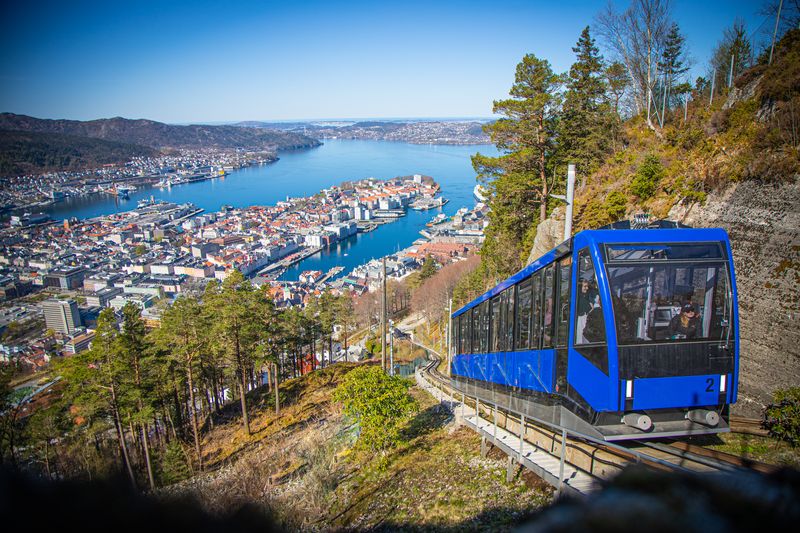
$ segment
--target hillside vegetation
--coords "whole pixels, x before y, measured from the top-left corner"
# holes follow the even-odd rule
[[[340,363],[281,384],[281,416],[274,416],[273,397],[263,388],[252,392],[251,435],[247,435],[236,419],[220,421],[203,437],[205,472],[160,492],[164,497],[191,496],[199,500],[207,511],[220,514],[248,503],[270,513],[285,527],[296,529],[384,529],[411,528],[494,529],[507,527],[550,501],[552,490],[526,472],[506,485],[504,457],[491,455],[480,458],[480,439],[474,432],[454,426],[451,414],[441,410],[428,394],[412,386],[411,393],[420,406],[415,416],[402,428],[400,444],[380,454],[354,447],[359,428],[331,398],[334,391],[348,373],[361,365]]]
[[[102,165],[124,163],[136,157],[151,157],[157,155],[158,151],[149,147],[119,142],[55,133],[8,131],[0,130],[0,177],[23,175],[51,171],[71,171],[87,168],[98,167]]]
[[[28,116],[2,112],[0,116],[0,129],[30,132],[55,133],[147,146],[160,149],[167,148],[215,148],[226,149],[241,148],[249,150],[272,151],[319,146],[319,142],[302,134],[290,132],[222,125],[172,125],[145,119],[132,120],[119,117],[86,121],[41,119]]]
[[[711,105],[709,95],[698,91],[689,106],[684,120],[684,109],[676,109],[658,137],[640,116],[623,123],[624,148],[609,156],[598,170],[589,176],[581,178],[576,194],[575,221],[576,229],[594,228],[628,216],[635,212],[647,212],[656,218],[665,218],[676,205],[703,204],[710,192],[723,189],[731,184],[748,180],[764,182],[791,182],[796,180],[800,166],[800,29],[788,33],[777,45],[773,65],[756,65],[736,78],[732,89],[716,96]]]

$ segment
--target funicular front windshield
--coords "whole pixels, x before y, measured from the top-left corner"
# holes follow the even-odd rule
[[[730,338],[731,308],[731,295],[727,262],[719,243],[693,245],[606,245],[607,268],[619,344],[637,344],[649,342],[666,342],[707,340],[724,341]]]

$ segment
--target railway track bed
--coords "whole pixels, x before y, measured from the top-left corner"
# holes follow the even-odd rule
[[[755,461],[725,452],[710,449],[678,439],[644,440],[615,443],[601,441],[538,421],[474,398],[469,398],[452,389],[448,380],[435,369],[438,360],[433,360],[429,365],[417,371],[416,382],[449,409],[460,423],[477,432],[481,437],[481,453],[486,454],[490,446],[496,446],[508,456],[507,478],[511,478],[517,466],[523,466],[558,489],[559,493],[588,494],[597,488],[603,480],[613,475],[626,466],[634,463],[643,464],[654,469],[688,472],[728,472],[746,469],[767,473],[776,471],[779,467]],[[746,419],[735,419],[736,429],[744,427],[754,434],[761,429]],[[424,346],[431,353],[436,353]]]

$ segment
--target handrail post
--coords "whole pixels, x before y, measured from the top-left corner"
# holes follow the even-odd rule
[[[519,447],[519,461],[522,465],[523,450],[523,446],[525,431],[526,424],[525,420],[525,416],[523,413],[521,416],[520,430]]]
[[[497,434],[497,405],[495,402],[494,407],[493,420],[494,424],[493,431],[493,439],[495,440],[495,444],[496,446]]]
[[[562,429],[561,453],[560,455],[559,478],[559,483],[558,492],[559,496],[562,493],[564,481],[565,454],[566,448],[566,429]]]

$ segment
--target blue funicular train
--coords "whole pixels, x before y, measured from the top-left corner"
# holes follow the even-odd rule
[[[729,405],[736,401],[739,361],[737,296],[729,238],[723,229],[694,229],[669,221],[657,221],[637,230],[626,220],[597,230],[582,231],[452,314],[451,371],[453,386],[468,395],[599,439],[614,440],[715,433],[729,430]]]

